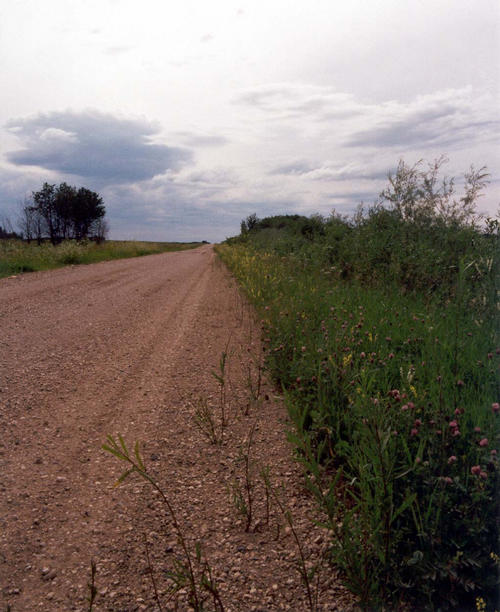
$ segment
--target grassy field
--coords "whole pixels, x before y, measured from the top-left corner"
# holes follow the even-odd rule
[[[411,215],[395,206],[376,207],[352,219],[286,216],[263,219],[248,218],[242,225],[242,234],[217,248],[222,258],[232,269],[261,315],[268,370],[284,394],[295,429],[289,434],[305,473],[307,485],[321,510],[331,538],[331,563],[342,570],[345,582],[366,610],[398,610],[404,604],[413,610],[499,610],[499,436],[500,432],[498,306],[499,235],[496,220],[479,225],[472,212],[460,218],[452,211],[443,217],[439,197],[429,198],[422,189],[420,198],[406,198],[413,208]]]
[[[73,241],[67,241],[55,246],[47,242],[39,245],[35,242],[28,243],[18,240],[0,240],[0,278],[25,272],[29,272],[56,268],[68,265],[87,264],[108,260],[135,257],[166,252],[184,250],[198,247],[202,243],[143,242],[135,241],[106,241],[100,244],[92,242],[80,243]]]

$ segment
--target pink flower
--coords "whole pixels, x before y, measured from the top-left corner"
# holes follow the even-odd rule
[[[457,382],[457,386],[459,387],[463,387],[465,383],[464,382],[463,380],[458,380]]]
[[[484,438],[479,441],[479,446],[482,447],[486,447],[488,444],[488,439],[486,438]]]
[[[366,354],[364,351],[360,353],[360,357],[363,358],[367,357],[366,356]]]
[[[393,359],[394,357],[394,353],[390,353],[388,356],[389,359]]]
[[[453,420],[449,422],[449,427],[452,428],[457,428],[458,426],[458,422],[455,420]]]
[[[480,471],[479,476],[483,479],[487,479],[487,473],[483,471]]]
[[[456,408],[458,409],[455,409],[454,414],[458,416],[458,414],[459,416],[462,412],[460,408]]]
[[[406,404],[405,404],[401,407],[401,411],[407,411],[409,408],[410,407]]]
[[[448,476],[443,478],[443,482],[446,484],[452,484],[453,482],[452,478]]]
[[[413,409],[415,408],[415,404],[414,403],[410,401],[409,403],[408,401],[408,407],[409,409]]]
[[[418,429],[414,428],[412,428],[410,434],[411,437],[418,435]]]
[[[475,427],[474,430],[475,433],[479,433],[481,432],[481,428],[479,427]]]
[[[414,423],[415,427],[418,427],[422,425],[422,421],[420,419],[416,419]]]
[[[493,404],[492,402],[491,408],[493,413],[498,413],[500,410],[500,405],[498,402],[494,402]]]
[[[456,437],[460,435],[460,432],[458,428],[455,428],[452,433],[453,437]]]
[[[476,465],[471,467],[471,473],[474,475],[479,475],[481,472],[481,467],[480,465]]]
[[[457,457],[453,455],[448,458],[448,464],[452,464],[456,462],[457,461]]]
[[[496,449],[492,449],[490,452],[492,456],[496,456],[497,455],[497,451]]]
[[[302,346],[301,349],[302,352],[305,352],[306,351],[306,347],[304,346]]]

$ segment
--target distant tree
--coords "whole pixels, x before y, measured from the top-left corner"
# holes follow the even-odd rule
[[[98,219],[93,223],[92,232],[93,239],[99,244],[107,239],[109,231],[109,224],[103,217]]]
[[[62,240],[73,237],[72,235],[74,223],[74,212],[77,193],[76,188],[65,183],[61,183],[55,192],[55,209],[58,222],[58,235]]]
[[[0,223],[0,240],[7,239],[18,239],[22,237],[14,231],[11,221],[8,217],[4,217]]]
[[[33,192],[31,201],[26,199],[21,207],[18,225],[28,241],[36,238],[39,242],[47,236],[54,245],[65,239],[74,239],[79,240],[90,238],[100,241],[106,238],[109,227],[105,219],[105,208],[101,195],[84,187],[78,189],[63,182],[58,186],[45,183],[40,191]]]
[[[74,199],[73,214],[73,221],[74,237],[78,240],[88,237],[93,224],[102,219],[105,215],[105,209],[102,198],[96,193],[83,187],[78,190]]]
[[[57,237],[58,221],[56,213],[55,192],[55,185],[44,183],[42,188],[40,191],[32,193],[35,208],[38,214],[44,221],[47,228],[49,238],[53,245],[58,242]]]

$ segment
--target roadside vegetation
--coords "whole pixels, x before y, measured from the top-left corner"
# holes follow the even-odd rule
[[[7,239],[0,241],[0,278],[26,272],[45,270],[71,265],[96,263],[102,261],[114,259],[128,258],[174,251],[184,250],[199,247],[201,243],[150,242],[128,241],[106,241],[98,243],[91,241],[79,241],[67,240],[54,246],[49,242],[43,242],[39,245],[35,242],[28,243],[21,240]]]
[[[475,207],[486,182],[485,170],[467,172],[462,195],[457,196],[453,180],[440,179],[443,158],[427,167],[401,163],[377,202],[349,218],[333,213],[330,217],[289,215],[259,219],[253,214],[242,222],[241,233],[217,248],[261,314],[267,368],[279,388],[283,391],[294,427],[290,434],[308,486],[322,512],[331,539],[331,563],[342,570],[345,583],[365,610],[497,610],[499,605],[500,522],[498,449],[500,433],[499,379],[500,345],[498,335],[499,219],[480,219]]]

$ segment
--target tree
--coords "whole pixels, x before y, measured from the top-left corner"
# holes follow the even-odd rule
[[[57,228],[58,222],[56,214],[55,199],[55,186],[44,182],[42,189],[37,192],[33,192],[32,195],[35,207],[38,214],[45,222],[48,232],[50,241],[55,245],[57,242]]]
[[[21,208],[18,224],[27,240],[35,238],[40,242],[44,237],[48,237],[54,245],[66,239],[74,239],[79,240],[91,238],[101,241],[105,238],[109,228],[105,220],[105,209],[102,198],[99,194],[84,187],[77,188],[63,182],[58,186],[45,183],[40,191],[32,192],[32,200],[25,200]]]
[[[96,193],[83,187],[78,190],[74,199],[73,214],[74,236],[78,241],[88,236],[93,223],[103,218],[105,214],[105,208],[101,197]]]

